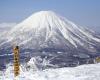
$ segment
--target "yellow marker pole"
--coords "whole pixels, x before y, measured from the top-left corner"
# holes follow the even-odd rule
[[[20,71],[19,65],[20,67],[19,60],[19,46],[15,46],[13,49],[14,55],[14,75],[15,77],[19,75]]]
[[[98,63],[100,62],[100,57],[97,57],[96,60],[97,64]]]

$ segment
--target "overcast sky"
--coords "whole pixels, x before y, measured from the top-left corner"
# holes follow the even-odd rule
[[[89,26],[89,28],[99,31],[100,29],[100,0],[0,0],[0,23],[9,22],[14,22],[18,23],[28,17],[32,14],[39,11],[44,10],[50,10],[54,11],[59,14],[66,17],[68,19],[72,21],[77,24],[81,25],[82,26]]]

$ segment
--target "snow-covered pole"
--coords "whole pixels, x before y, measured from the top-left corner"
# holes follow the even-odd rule
[[[15,46],[13,47],[14,57],[14,75],[15,77],[19,75],[20,71],[19,64],[20,66],[19,61],[19,46]]]

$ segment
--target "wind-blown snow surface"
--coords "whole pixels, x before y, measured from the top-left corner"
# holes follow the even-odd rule
[[[100,80],[100,63],[98,64],[92,64],[77,66],[79,67],[69,68],[70,67],[65,68],[49,69],[44,70],[42,71],[41,69],[41,71],[37,69],[36,69],[34,65],[30,65],[34,67],[31,67],[27,70],[25,70],[25,67],[21,67],[21,71],[19,76],[15,78],[17,79],[15,80]],[[0,80],[14,80],[13,69],[12,71],[13,67],[11,66],[9,66],[6,70],[5,72],[0,72]]]

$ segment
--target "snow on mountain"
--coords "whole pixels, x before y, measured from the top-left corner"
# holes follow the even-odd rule
[[[28,48],[37,49],[46,48],[65,49],[76,49],[81,47],[81,48],[86,50],[90,52],[95,52],[98,50],[94,47],[98,44],[100,44],[100,38],[98,38],[94,35],[92,34],[95,34],[90,31],[81,27],[66,19],[51,11],[41,11],[36,13],[35,13],[22,22],[16,26],[10,31],[9,32],[7,36],[7,42],[16,42],[18,45],[23,46],[25,47],[23,48]]]
[[[13,66],[9,65],[7,69],[6,70],[2,72],[1,70],[0,74],[0,80],[15,80],[13,79],[22,80],[100,80],[100,64],[96,64],[82,65],[77,67],[71,68],[70,67],[64,68],[48,69],[42,71],[37,69],[36,70],[36,66],[34,66],[34,62],[32,60],[32,58],[29,63],[29,65],[32,67],[28,67],[28,68],[27,70],[25,66],[21,66],[20,68],[20,72],[21,71],[19,76],[15,78],[14,77],[13,70]]]
[[[51,61],[50,63],[57,66],[61,67],[70,66],[68,65],[74,66],[71,64],[76,64],[80,62],[82,64],[86,63],[87,61],[82,59],[86,58],[84,59],[90,58],[90,56],[94,57],[96,55],[100,54],[100,37],[94,33],[94,32],[87,29],[79,26],[72,22],[57,14],[52,11],[41,11],[36,13],[35,13],[14,27],[9,31],[8,31],[6,35],[3,36],[6,38],[1,41],[0,42],[0,55],[8,54],[12,54],[12,45],[14,44],[18,44],[16,45],[20,46],[20,53],[21,57],[24,56],[32,57],[33,56],[40,56],[43,58],[47,57],[47,61],[49,58]]]

